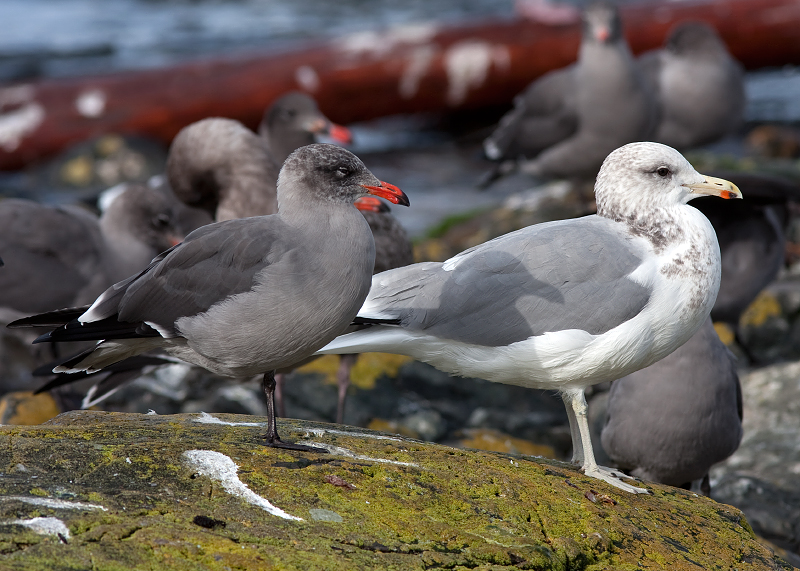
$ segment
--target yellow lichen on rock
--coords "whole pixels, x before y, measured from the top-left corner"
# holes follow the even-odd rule
[[[496,430],[483,428],[463,429],[463,438],[458,442],[461,447],[497,452],[538,456],[556,459],[558,456],[555,450],[550,446],[538,444],[522,439],[511,436]]]
[[[713,325],[715,331],[720,339],[726,346],[732,346],[735,342],[735,333],[732,327],[726,323],[722,322],[714,322]]]
[[[351,384],[363,390],[369,390],[373,389],[378,378],[385,375],[390,378],[397,377],[399,368],[412,360],[409,356],[381,353],[365,353],[360,355],[351,372]],[[323,375],[326,383],[336,385],[340,359],[337,355],[325,355],[312,361],[297,369],[300,373],[315,373]]]
[[[360,569],[536,569],[544,571],[619,569],[735,569],[746,571],[789,569],[767,548],[758,543],[740,511],[685,490],[647,483],[653,495],[631,495],[584,475],[568,464],[525,456],[459,449],[346,427],[281,419],[278,426],[284,439],[326,447],[327,455],[262,446],[263,419],[240,415],[149,415],[74,411],[41,426],[0,427],[0,465],[14,476],[0,479],[0,569],[126,569],[130,570],[245,569],[321,570]],[[70,538],[39,534],[12,522],[36,517],[57,518],[70,531]]]
[[[740,320],[740,326],[746,326],[759,327],[765,323],[769,318],[782,316],[781,305],[777,298],[772,294],[766,291],[762,291],[758,296],[747,308],[742,314]]]

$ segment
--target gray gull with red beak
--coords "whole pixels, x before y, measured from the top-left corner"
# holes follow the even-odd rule
[[[207,225],[189,234],[184,242],[157,257],[146,270],[109,288],[90,307],[62,310],[20,320],[11,326],[53,325],[58,327],[37,341],[101,340],[95,347],[55,367],[54,372],[92,372],[148,350],[161,349],[174,356],[223,376],[246,377],[261,374],[269,411],[266,444],[293,447],[280,441],[274,421],[274,371],[303,360],[347,329],[369,291],[375,253],[374,242],[368,225],[352,202],[370,193],[400,204],[409,205],[402,190],[378,180],[353,153],[333,145],[315,144],[298,149],[285,161],[278,180],[278,214],[232,220]]]
[[[584,389],[589,385],[617,379],[656,362],[688,341],[706,320],[715,301],[720,281],[720,253],[713,227],[701,213],[686,203],[697,196],[742,197],[737,187],[728,182],[699,174],[675,149],[656,143],[632,143],[615,150],[604,160],[595,185],[598,215],[535,225],[471,248],[442,263],[420,263],[374,275],[371,290],[358,316],[367,321],[364,329],[338,337],[319,353],[344,353],[376,351],[406,354],[452,374],[482,378],[490,381],[560,392],[567,408],[573,443],[573,461],[581,463],[585,473],[632,493],[648,491],[621,481],[619,474],[596,464],[589,434]]]

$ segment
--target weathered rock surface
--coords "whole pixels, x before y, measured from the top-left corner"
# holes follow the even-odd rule
[[[800,553],[800,361],[762,368],[741,377],[744,409],[743,422],[744,436],[739,449],[725,462],[712,470],[712,496],[720,501],[733,504],[742,509],[758,534],[795,553]]]
[[[467,569],[788,569],[770,550],[757,542],[741,511],[683,490],[650,484],[653,495],[631,495],[584,476],[566,464],[536,458],[463,450],[334,425],[282,420],[279,427],[285,439],[313,442],[330,450],[326,455],[265,448],[258,443],[261,417],[191,414],[168,416],[97,412],[71,412],[38,426],[5,426],[0,429],[0,563],[1,569],[129,569]]]

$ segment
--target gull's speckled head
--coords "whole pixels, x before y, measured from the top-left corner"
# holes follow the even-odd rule
[[[598,214],[615,219],[640,217],[653,210],[674,207],[702,195],[713,195],[725,198],[741,198],[741,194],[736,186],[729,182],[699,174],[678,151],[665,145],[652,142],[640,142],[626,145],[617,149],[608,155],[599,172],[595,187]]]

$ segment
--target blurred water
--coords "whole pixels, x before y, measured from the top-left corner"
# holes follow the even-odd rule
[[[800,122],[800,70],[792,65],[779,70],[769,70],[752,72],[747,75],[746,90],[748,102],[746,112],[747,120],[753,122]]]
[[[56,77],[160,66],[199,57],[275,48],[296,42],[328,38],[348,33],[422,21],[452,22],[491,16],[512,16],[512,0],[171,0],[1,0],[0,5],[0,81],[41,76]]]

